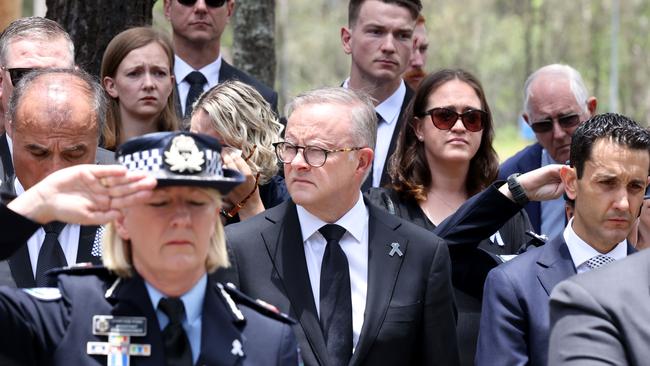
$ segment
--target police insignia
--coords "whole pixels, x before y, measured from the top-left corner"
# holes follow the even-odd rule
[[[200,172],[205,161],[204,156],[204,152],[200,151],[193,138],[185,135],[181,135],[174,137],[168,150],[164,152],[165,159],[165,163],[169,165],[171,170],[180,173],[187,171],[187,173]]]

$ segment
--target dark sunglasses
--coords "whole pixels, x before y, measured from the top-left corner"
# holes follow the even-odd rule
[[[461,119],[462,123],[467,130],[473,132],[481,131],[485,125],[488,114],[484,111],[476,109],[471,109],[459,114],[455,110],[442,107],[434,108],[425,112],[422,116],[429,115],[435,127],[441,130],[450,130],[456,123],[459,118]]]
[[[223,6],[226,2],[228,0],[205,0],[205,4],[209,7],[216,8]],[[188,6],[192,6],[198,1],[196,0],[178,0],[178,1],[181,5]]]
[[[573,114],[556,118],[558,123],[561,128],[571,128],[577,126],[580,122],[580,114]],[[537,133],[543,133],[551,131],[553,128],[553,119],[548,119],[544,120],[535,122],[530,125],[532,130]]]
[[[23,76],[36,69],[34,68],[5,68],[8,72],[10,76],[10,80],[13,86],[15,87],[19,82],[22,78]]]

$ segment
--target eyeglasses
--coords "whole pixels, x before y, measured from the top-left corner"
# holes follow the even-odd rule
[[[488,116],[487,112],[477,109],[470,109],[460,114],[452,109],[443,107],[439,107],[426,111],[421,117],[428,114],[430,117],[435,127],[441,130],[450,130],[455,125],[459,118],[461,119],[462,123],[467,130],[473,132],[477,132],[482,130],[486,123],[487,116]]]
[[[561,128],[571,128],[577,126],[581,122],[579,114],[572,114],[568,115],[559,117],[552,119],[548,119],[540,121],[535,122],[530,125],[532,130],[537,133],[543,133],[551,131],[553,128],[553,121],[556,120]]]
[[[7,68],[3,67],[1,68],[5,70],[9,73],[11,82],[14,87],[17,85],[22,78],[24,76],[30,72],[35,70],[35,68]]]
[[[273,144],[277,156],[280,162],[288,164],[292,162],[301,148],[303,151],[303,157],[307,163],[309,165],[313,167],[320,167],[324,165],[329,153],[344,152],[348,152],[363,149],[363,147],[359,147],[345,148],[330,150],[314,146],[301,146],[286,142],[277,142]]]
[[[226,2],[226,0],[205,0],[205,4],[209,7],[216,8],[223,6]],[[182,5],[187,6],[189,7],[194,5],[197,1],[198,0],[178,0],[178,2]]]

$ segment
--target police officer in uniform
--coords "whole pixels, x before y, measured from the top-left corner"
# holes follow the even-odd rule
[[[53,174],[7,205],[0,205],[0,231],[9,234],[0,239],[0,245],[29,236],[42,224],[55,219],[87,224],[113,219],[105,230],[102,255],[105,267],[77,267],[51,271],[58,277],[58,288],[0,289],[0,359],[1,364],[80,365],[292,365],[298,364],[297,343],[290,326],[291,320],[260,301],[252,300],[231,287],[214,282],[208,273],[228,264],[219,212],[222,197],[243,180],[239,173],[222,167],[219,142],[209,137],[187,132],[163,132],[132,139],[118,149],[116,155],[122,166],[74,166]]]

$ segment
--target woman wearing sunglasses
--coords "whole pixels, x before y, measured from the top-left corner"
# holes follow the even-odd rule
[[[215,86],[203,94],[195,103],[191,118],[191,131],[206,134],[216,138],[225,146],[223,156],[224,164],[243,173],[247,177],[246,182],[232,191],[223,201],[222,217],[227,224],[241,221],[286,201],[289,197],[283,177],[277,175],[278,169],[277,159],[272,143],[280,140],[280,134],[283,128],[267,102],[253,87],[238,81],[226,81]]]
[[[389,162],[389,171],[392,181],[391,188],[374,189],[369,192],[371,199],[402,217],[435,232],[438,225],[455,212],[469,198],[489,186],[496,179],[498,168],[498,158],[492,146],[494,132],[490,110],[481,85],[477,78],[468,72],[460,69],[453,70],[445,69],[429,75],[422,82],[405,114],[405,119],[394,154]],[[493,255],[515,254],[526,241],[525,231],[530,230],[529,220],[523,210],[512,218],[493,236],[470,246],[461,245],[449,247],[452,260],[453,278],[459,310],[458,333],[462,364],[472,364],[480,317],[480,305],[483,283],[488,270],[500,261]]]
[[[174,56],[172,46],[167,36],[148,27],[136,27],[124,31],[113,38],[107,47],[102,60],[101,69],[101,80],[110,100],[105,124],[102,128],[102,146],[113,151],[116,147],[130,138],[152,132],[173,131],[179,128],[174,105],[173,88],[174,77],[172,73],[174,62]]]

